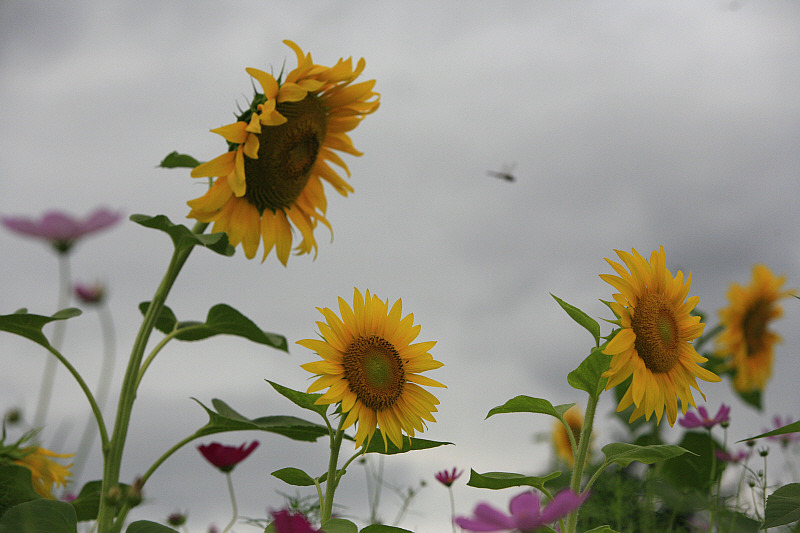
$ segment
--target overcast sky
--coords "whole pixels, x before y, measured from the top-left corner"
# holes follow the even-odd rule
[[[280,41],[291,38],[323,66],[349,56],[366,58],[365,79],[376,79],[382,107],[351,135],[363,158],[345,156],[356,192],[346,199],[327,188],[334,243],[319,229],[319,258],[292,257],[286,269],[272,256],[264,263],[196,250],[166,303],[183,319],[201,319],[214,303],[233,305],[264,329],[284,334],[291,344],[290,356],[232,337],[168,346],[151,367],[139,391],[123,468],[123,481],[142,473],[166,448],[205,424],[205,413],[188,398],[222,398],[245,415],[303,414],[271,390],[265,378],[305,391],[309,376],[298,366],[316,357],[293,342],[316,335],[317,306],[335,307],[339,295],[351,300],[354,285],[403,304],[422,327],[420,340],[438,340],[432,354],[446,366],[428,375],[446,384],[436,423],[422,437],[456,442],[456,446],[388,458],[385,470],[393,483],[408,487],[446,467],[544,473],[551,449],[532,438],[551,429],[551,418],[512,414],[483,421],[488,410],[519,394],[585,405],[585,397],[567,386],[565,376],[588,353],[592,340],[557,307],[550,292],[600,318],[612,318],[599,299],[610,299],[613,289],[599,278],[615,248],[648,253],[663,244],[669,268],[693,271],[692,291],[714,326],[730,282],[748,283],[754,263],[763,263],[800,287],[797,200],[800,195],[800,4],[789,2],[710,1],[704,2],[139,2],[0,2],[0,215],[37,215],[56,207],[82,216],[101,205],[131,213],[162,214],[187,225],[185,202],[204,193],[204,180],[192,180],[186,171],[155,168],[172,149],[208,161],[226,147],[209,129],[230,123],[237,104],[246,105],[253,91],[245,68],[293,68],[295,54]],[[136,305],[152,297],[169,259],[169,239],[126,220],[121,226],[78,243],[71,258],[74,279],[106,281],[118,339],[116,390],[140,320]],[[174,510],[189,510],[192,532],[227,523],[230,511],[224,479],[189,445],[161,467],[146,486],[147,503],[131,516],[161,520]],[[263,444],[234,475],[242,516],[261,517],[282,502],[276,491],[294,492],[268,473],[289,464],[320,474],[326,466],[326,443],[300,444],[269,434],[238,433],[210,438],[234,445],[257,437]],[[729,381],[702,387],[714,412],[722,401],[733,405],[732,441],[764,428],[773,414],[800,414],[797,380],[798,304],[786,300],[779,347],[762,417],[731,396]],[[56,307],[56,256],[44,245],[0,230],[0,314],[25,307],[47,315]],[[6,334],[0,336],[0,408],[19,406],[32,415],[45,352],[25,340]],[[64,352],[94,384],[101,350],[96,313],[90,311],[68,323]],[[46,441],[58,425],[75,428],[58,451],[72,451],[88,411],[76,385],[60,369]],[[447,493],[431,483],[401,526],[424,533],[449,530]],[[357,517],[367,516],[363,473],[352,467],[336,500]],[[494,495],[458,483],[455,503],[465,515],[480,498],[505,502],[517,489]],[[600,401],[598,445],[611,441],[615,428],[607,417],[614,407],[610,392]],[[385,494],[381,515],[391,521],[398,509],[398,498]],[[514,184],[485,175],[514,164]],[[85,475],[101,476],[97,456]],[[678,427],[663,433],[678,439]]]

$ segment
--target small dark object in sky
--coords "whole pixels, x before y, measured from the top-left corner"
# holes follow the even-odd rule
[[[503,165],[503,170],[499,172],[490,170],[486,172],[490,176],[500,178],[510,182],[514,182],[516,180],[512,173],[515,164],[513,165]]]

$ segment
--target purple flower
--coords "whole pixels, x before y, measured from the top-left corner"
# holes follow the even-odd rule
[[[463,470],[459,471],[454,467],[452,471],[444,470],[436,473],[435,478],[441,483],[447,487],[449,487],[463,474]]]
[[[319,530],[313,528],[306,518],[302,513],[293,513],[286,509],[275,512],[271,512],[274,522],[275,529],[277,533],[319,533]]]
[[[223,445],[217,442],[213,442],[207,445],[199,445],[198,449],[205,458],[213,465],[223,472],[231,472],[235,466],[249,456],[260,443],[254,440],[248,447],[245,443],[238,447]]]
[[[82,237],[114,225],[123,217],[121,213],[111,211],[105,208],[98,208],[84,219],[78,219],[60,211],[52,210],[44,214],[40,220],[36,220],[24,217],[0,217],[0,221],[7,228],[20,234],[43,239],[48,241],[61,253],[68,251],[75,241]]]
[[[716,458],[721,461],[731,463],[738,463],[748,457],[749,453],[745,450],[738,450],[737,452],[733,453],[724,450],[716,449],[715,454]]]
[[[545,508],[541,511],[539,496],[532,491],[522,493],[512,499],[509,506],[510,516],[485,503],[478,504],[474,510],[474,518],[456,517],[454,522],[464,530],[479,532],[516,531],[523,533],[531,533],[548,524],[553,522],[578,509],[588,497],[588,493],[576,494],[569,488],[558,493]]]
[[[90,284],[74,283],[73,288],[74,292],[78,299],[87,304],[98,304],[102,302],[105,295],[105,289],[103,285],[99,283]]]
[[[687,414],[679,420],[679,424],[686,428],[692,429],[700,427],[704,427],[709,430],[718,424],[729,421],[729,417],[730,407],[722,403],[714,419],[710,418],[708,413],[704,406],[697,407],[697,411],[700,415],[699,417],[694,413],[691,412]]]

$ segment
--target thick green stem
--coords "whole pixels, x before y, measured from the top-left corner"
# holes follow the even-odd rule
[[[344,434],[343,425],[345,417],[341,416],[340,423],[335,433],[331,435],[329,467],[326,482],[325,494],[321,510],[321,523],[324,524],[331,518],[332,514],[334,495],[338,481],[336,474],[340,449]]]
[[[581,494],[581,485],[584,469],[586,465],[591,438],[592,428],[599,396],[590,395],[588,400],[585,414],[578,445],[578,449],[574,464],[570,486],[571,490],[577,494]],[[577,524],[577,519],[579,510],[577,509],[567,516],[566,529],[566,533],[575,533]]]

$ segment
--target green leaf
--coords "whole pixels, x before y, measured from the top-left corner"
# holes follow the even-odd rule
[[[771,431],[752,437],[737,442],[740,442],[773,436],[777,436],[791,433],[800,432],[800,421],[796,421]]]
[[[176,151],[173,151],[164,158],[158,166],[162,168],[194,168],[200,164],[196,159],[189,155],[185,154],[181,154]]]
[[[179,340],[188,341],[201,340],[215,335],[226,334],[243,337],[254,342],[272,347],[283,351],[288,352],[288,345],[285,336],[263,331],[253,322],[235,309],[225,304],[218,304],[209,309],[205,324],[194,322],[185,324],[178,322],[178,332],[174,337]]]
[[[161,230],[168,234],[172,240],[176,249],[180,249],[197,245],[203,246],[217,253],[227,256],[233,255],[235,250],[228,242],[228,238],[226,232],[220,232],[209,234],[196,234],[185,226],[172,223],[167,217],[163,215],[151,216],[139,214],[134,214],[130,216],[130,220],[145,227]]]
[[[77,520],[74,508],[68,503],[56,500],[39,499],[19,504],[7,510],[0,518],[0,533],[77,533]]]
[[[569,385],[578,390],[582,390],[596,398],[601,394],[607,383],[607,379],[601,376],[609,367],[611,357],[602,353],[603,346],[592,349],[587,359],[586,357],[577,368],[568,374],[568,381]]]
[[[651,464],[669,459],[684,454],[689,450],[673,445],[659,445],[641,446],[625,443],[612,443],[604,446],[601,450],[609,464],[614,463],[624,467],[635,461],[641,462],[645,464]]]
[[[414,533],[410,531],[399,527],[378,524],[374,524],[368,526],[361,530],[361,533]]]
[[[599,324],[582,310],[562,300],[551,293],[551,295],[568,315],[576,322],[588,330],[595,340],[596,345],[600,345],[600,335],[601,333]]]
[[[156,319],[155,327],[162,333],[167,334],[172,333],[178,323],[178,321],[173,311],[167,306],[165,304]],[[150,305],[149,301],[145,302],[141,302],[138,307],[142,315],[146,315]]]
[[[339,518],[333,518],[325,522],[321,527],[325,533],[358,533],[358,527],[353,523],[347,520]]]
[[[315,480],[304,471],[297,468],[287,467],[272,472],[271,475],[283,481],[288,484],[295,486],[311,486],[315,485]]]
[[[288,399],[296,405],[304,409],[310,410],[319,414],[327,420],[326,414],[328,409],[328,404],[323,404],[317,405],[316,402],[323,394],[305,393],[288,388],[273,382],[269,380],[265,380],[280,394]]]
[[[662,471],[666,480],[673,486],[681,490],[692,489],[708,495],[724,471],[725,463],[718,461],[712,479],[712,467],[714,450],[723,448],[709,436],[708,432],[702,431],[688,431],[684,435],[678,446],[690,453],[667,460],[662,467]]]
[[[231,408],[224,402],[218,399],[213,399],[212,404],[216,411],[210,409],[195,399],[206,411],[209,417],[209,422],[194,434],[195,438],[223,432],[246,430],[260,430],[279,434],[295,440],[314,442],[320,437],[329,435],[327,427],[292,416],[267,416],[254,419],[248,419]]]
[[[792,523],[800,520],[800,483],[790,483],[777,489],[768,497],[763,528],[770,528]]]
[[[76,511],[78,522],[96,519],[99,511],[100,502],[102,487],[102,480],[94,480],[86,483],[81,489],[78,495],[71,503]],[[121,496],[119,504],[116,507],[116,512],[119,512],[125,502],[126,497],[130,486],[127,484],[120,484]]]
[[[592,529],[585,532],[586,533],[618,533],[617,531],[612,529],[611,527],[607,525],[603,525]]]
[[[16,464],[0,465],[0,509],[0,516],[8,509],[22,503],[43,498],[33,489],[32,482],[32,473],[30,469]]]
[[[13,314],[0,316],[0,331],[7,331],[27,338],[46,348],[50,348],[50,344],[42,331],[43,326],[53,321],[68,319],[82,314],[81,310],[74,308],[68,308],[59,311],[50,316],[46,316],[31,314],[24,312],[17,312]]]
[[[543,477],[527,476],[522,474],[502,472],[489,472],[480,474],[471,469],[470,478],[467,485],[472,487],[496,490],[520,486],[530,486],[542,490],[545,483],[560,476],[560,471],[553,472]]]
[[[401,453],[405,453],[410,451],[428,449],[438,447],[444,445],[451,445],[454,443],[433,441],[423,439],[404,436],[402,440],[402,448],[399,448],[392,443],[390,439],[386,439],[387,444],[385,446],[382,434],[380,429],[376,429],[364,453],[377,453],[385,455],[391,455]]]
[[[164,525],[146,520],[140,520],[131,523],[126,530],[126,533],[178,533],[177,531]]]
[[[524,395],[520,395],[507,401],[504,405],[496,407],[490,410],[486,417],[487,419],[495,414],[514,413],[522,413],[522,412],[546,414],[558,418],[563,417],[564,413],[574,405],[575,403],[558,405],[554,407],[549,401]]]

